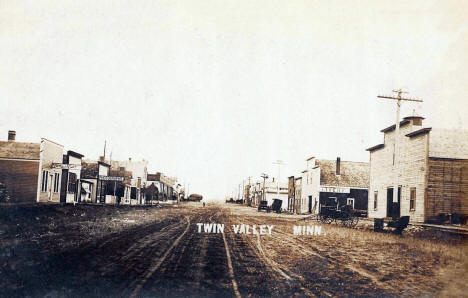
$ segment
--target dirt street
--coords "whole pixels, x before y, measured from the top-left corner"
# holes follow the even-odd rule
[[[301,221],[299,217],[258,213],[255,209],[226,204],[202,206],[194,203],[162,208],[79,206],[56,206],[9,209],[2,210],[0,221],[1,252],[0,257],[0,295],[7,297],[172,297],[343,296],[432,296],[462,293],[466,290],[457,280],[466,280],[467,251],[465,243],[416,238],[412,236],[400,236],[331,225],[321,226],[320,235],[293,235],[293,225],[320,225],[315,221]],[[275,225],[271,235],[245,234],[234,233],[233,225]],[[199,233],[197,223],[224,223],[224,233]]]

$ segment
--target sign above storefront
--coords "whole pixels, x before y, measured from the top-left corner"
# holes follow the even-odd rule
[[[121,182],[124,181],[124,177],[109,176],[105,176],[101,175],[99,176],[99,180],[106,181],[117,181]]]
[[[350,193],[350,189],[349,187],[331,186],[322,186],[324,187],[320,187],[320,192],[324,192],[339,193]]]
[[[68,164],[56,163],[52,163],[51,166],[51,168],[69,169],[72,169],[81,168],[81,165],[77,164]]]

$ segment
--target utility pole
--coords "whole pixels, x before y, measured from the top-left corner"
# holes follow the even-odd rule
[[[105,139],[104,147],[103,158],[105,160],[103,160],[105,163],[106,149],[106,141]]]
[[[284,161],[278,160],[275,162],[272,163],[278,165],[278,169],[277,186],[277,199],[280,199],[280,188],[279,184],[280,176],[280,167],[281,165],[285,165]]]
[[[251,206],[251,201],[250,197],[251,193],[251,178],[253,177],[249,176],[248,179],[248,185],[247,200],[247,205],[250,206]]]
[[[245,202],[245,189],[244,178],[242,181],[242,198],[244,204]]]
[[[397,93],[397,97],[393,96],[383,96],[379,95],[376,97],[381,98],[392,99],[397,101],[396,121],[395,126],[394,151],[393,163],[394,177],[393,196],[392,217],[396,220],[396,210],[395,206],[398,205],[398,210],[400,207],[398,204],[398,177],[399,173],[398,169],[399,153],[399,138],[400,116],[400,109],[402,101],[424,102],[422,100],[418,99],[409,98],[405,98],[400,95],[408,93],[399,89],[397,90],[392,90],[392,92]]]
[[[265,180],[268,179],[268,175],[264,173],[263,172],[261,176],[263,179],[263,189],[262,193],[263,201],[265,201]]]

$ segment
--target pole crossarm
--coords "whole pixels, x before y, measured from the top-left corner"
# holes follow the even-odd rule
[[[391,99],[398,100],[410,101],[417,102],[423,102],[423,100],[411,98],[401,98],[390,96],[383,96],[379,95],[376,97],[381,98]]]

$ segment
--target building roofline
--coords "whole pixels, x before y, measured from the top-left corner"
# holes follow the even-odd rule
[[[8,157],[0,156],[0,160],[7,160],[24,161],[34,161],[39,162],[40,160],[40,158],[22,158],[12,157]]]
[[[380,132],[386,133],[391,131],[395,130],[396,125],[394,124],[381,130]],[[412,122],[408,119],[404,118],[404,120],[400,121],[400,127],[404,126]]]
[[[443,157],[429,156],[428,158],[432,160],[438,160],[451,161],[468,160],[468,159],[464,158],[453,158]]]
[[[69,150],[68,149],[67,154],[75,157],[82,158],[85,156],[81,154],[71,150]]]
[[[368,164],[369,162],[364,161],[360,161],[344,160],[340,160],[341,163],[359,163]],[[334,159],[317,159],[317,160],[319,163],[325,161],[332,162],[336,162],[336,160]],[[314,167],[315,168],[320,166],[320,164],[319,164]]]
[[[372,147],[366,149],[366,151],[367,151],[371,152],[379,149],[384,148],[385,145],[383,144],[379,144],[377,145],[376,145]]]
[[[421,116],[407,116],[402,119],[406,120],[415,119],[419,119],[424,120],[425,118]]]
[[[59,146],[64,147],[64,146],[56,142],[46,138],[42,137],[41,140],[45,140]]]
[[[109,167],[110,169],[111,165],[105,162],[99,161],[96,163]]]
[[[418,130],[417,130],[407,134],[404,136],[410,137],[408,138],[416,137],[416,136],[428,133],[433,129],[431,128],[423,128]]]
[[[308,161],[312,159],[316,157],[314,156],[312,156],[307,159],[305,160]]]

